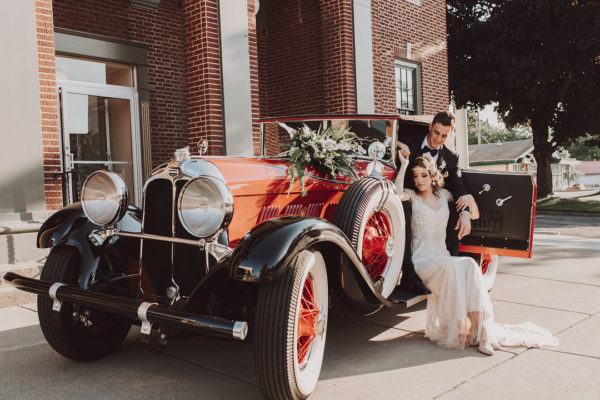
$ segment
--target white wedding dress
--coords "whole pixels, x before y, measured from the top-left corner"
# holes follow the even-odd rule
[[[494,322],[492,303],[479,268],[475,261],[469,257],[454,257],[449,254],[445,242],[446,228],[449,215],[448,201],[451,200],[451,193],[441,188],[438,206],[434,209],[426,205],[413,190],[405,189],[409,196],[412,204],[412,217],[411,221],[412,235],[411,252],[415,270],[432,293],[428,299],[425,333],[430,340],[448,348],[464,348],[469,332],[473,343],[478,342],[482,337],[498,350],[502,346],[518,346],[537,347],[545,345],[558,345],[558,340],[546,329],[529,322],[518,325],[507,325]],[[471,332],[470,323],[466,315],[471,312],[483,312],[483,321],[479,330]]]

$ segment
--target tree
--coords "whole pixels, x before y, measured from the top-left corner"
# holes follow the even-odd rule
[[[478,129],[481,136],[481,143],[487,143],[506,142],[531,138],[532,135],[530,127],[521,125],[516,126],[510,129],[492,125],[486,120],[478,120],[477,110],[467,110],[468,126],[468,144],[478,144]]]
[[[600,138],[594,138],[590,136],[578,138],[568,149],[570,156],[582,161],[596,161],[600,160]]]
[[[581,136],[588,134],[597,136],[600,131],[600,25],[600,0],[447,0],[449,79],[452,96],[457,106],[481,107],[492,102],[498,103],[496,110],[509,128],[519,124],[528,124],[532,130],[537,171],[538,195],[543,198],[552,192],[551,154],[559,147],[565,147]]]

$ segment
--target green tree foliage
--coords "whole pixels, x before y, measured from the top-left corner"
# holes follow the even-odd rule
[[[450,88],[456,105],[480,107],[493,102],[498,104],[497,111],[509,128],[521,123],[531,126],[537,165],[538,195],[544,197],[552,192],[551,155],[557,147],[566,147],[579,137],[589,134],[597,137],[600,129],[600,0],[447,0],[448,43]]]
[[[600,160],[600,138],[589,136],[581,137],[575,140],[573,144],[568,148],[569,154],[572,157],[582,161],[596,161]]]
[[[495,126],[486,120],[478,119],[477,110],[468,110],[467,114],[468,118],[468,144],[478,144],[478,130],[480,131],[481,137],[481,143],[489,143],[506,142],[531,138],[532,136],[530,127],[522,125],[516,126],[510,129],[500,126]]]

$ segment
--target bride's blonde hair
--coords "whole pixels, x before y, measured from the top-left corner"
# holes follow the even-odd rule
[[[413,162],[412,171],[416,168],[422,168],[428,171],[430,176],[432,179],[432,190],[435,195],[439,197],[439,191],[444,185],[444,180],[442,175],[435,162],[431,158],[427,157],[417,157]]]

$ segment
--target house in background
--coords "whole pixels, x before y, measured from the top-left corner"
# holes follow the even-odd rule
[[[471,169],[477,170],[494,171],[517,172],[530,172],[536,180],[537,167],[533,152],[534,146],[531,138],[517,141],[492,143],[476,145],[469,145],[469,164]],[[564,154],[555,153],[552,158],[551,165],[553,181],[553,190],[557,191],[564,190],[573,189],[577,180],[579,173],[576,168],[581,162],[577,160],[569,158],[568,153]]]
[[[577,171],[581,174],[576,182],[579,186],[580,189],[596,189],[600,188],[600,161],[583,161],[575,167]]]
[[[481,144],[477,145],[469,145],[469,164],[471,169],[490,171],[522,171],[535,173],[536,164],[532,154],[534,148],[532,139],[525,139],[516,141]]]

